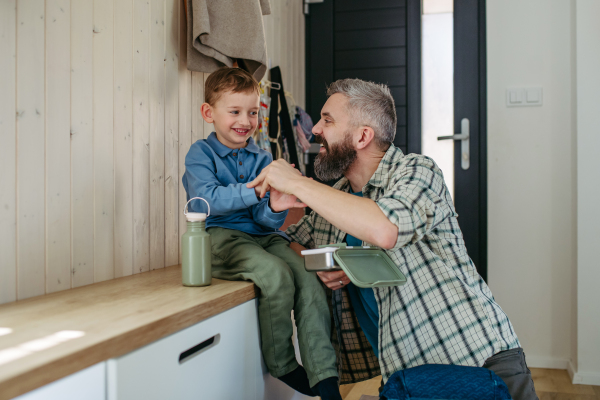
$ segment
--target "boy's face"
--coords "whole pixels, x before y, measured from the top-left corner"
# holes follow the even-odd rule
[[[215,129],[218,140],[227,147],[236,149],[245,147],[247,139],[252,135],[258,125],[259,97],[255,92],[239,93],[234,93],[229,91],[222,94],[212,107],[205,102],[202,106],[202,115],[206,122],[214,124]]]

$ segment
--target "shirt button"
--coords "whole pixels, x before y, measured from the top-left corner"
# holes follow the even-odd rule
[[[237,156],[237,152],[236,154],[234,151],[233,156]]]
[[[242,165],[242,162],[240,160],[239,165]]]
[[[240,175],[240,178],[243,179],[244,177],[244,175]]]

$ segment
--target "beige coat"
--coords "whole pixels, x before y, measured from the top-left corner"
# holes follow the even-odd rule
[[[267,58],[265,37],[262,16],[270,14],[270,7],[269,0],[187,0],[187,30],[188,34],[187,53],[187,66],[190,71],[212,72],[223,66],[232,66],[236,58],[239,65],[252,73],[257,80],[262,79],[267,68]]]

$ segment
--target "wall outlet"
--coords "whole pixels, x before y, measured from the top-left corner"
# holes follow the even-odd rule
[[[507,88],[506,93],[506,106],[509,107],[537,106],[541,106],[543,104],[542,99],[542,87],[528,87],[526,88]]]

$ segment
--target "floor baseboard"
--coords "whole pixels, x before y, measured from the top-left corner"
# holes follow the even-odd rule
[[[576,383],[574,381],[574,379],[576,372],[575,368],[571,359],[568,363],[567,367],[567,371],[572,383]]]
[[[572,380],[572,384],[593,385],[600,386],[600,373],[580,372],[575,371],[574,367],[570,361],[567,371]]]

